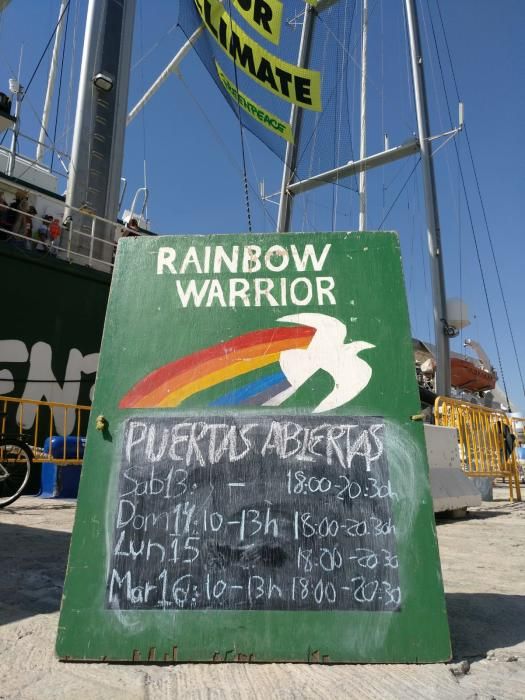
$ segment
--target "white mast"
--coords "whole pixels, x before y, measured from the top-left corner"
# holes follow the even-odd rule
[[[361,58],[361,121],[360,144],[360,159],[364,160],[366,156],[366,93],[367,71],[367,46],[368,24],[368,0],[363,0],[362,9],[362,35]],[[359,230],[364,232],[366,225],[366,172],[364,168],[360,173],[359,178]]]
[[[21,47],[18,71],[18,77],[9,80],[9,88],[16,101],[15,106],[14,123],[9,156],[7,172],[8,176],[13,176],[15,171],[16,157],[16,153],[18,145],[18,138],[20,130],[20,108],[24,92],[24,88],[20,84],[20,80],[23,50],[23,46]]]
[[[293,143],[287,141],[282,179],[279,209],[276,232],[284,232],[289,231],[292,211],[292,198],[287,189],[293,177],[297,158],[297,145],[301,124],[301,108],[296,104],[292,104],[290,115],[290,124],[293,136]],[[304,14],[297,66],[303,68],[308,66],[314,21],[314,7],[306,1],[304,10]]]
[[[135,0],[116,2],[112,0],[89,0],[84,41],[70,170],[66,200],[66,216],[72,212],[72,218],[75,229],[86,235],[76,238],[71,253],[80,253],[79,262],[84,261],[87,254],[101,261],[111,262],[113,250],[111,246],[97,241],[92,251],[90,235],[93,230],[98,239],[113,241],[114,229],[99,221],[94,230],[92,215],[113,221],[117,218],[124,147],[133,30],[135,13]],[[79,208],[84,210],[91,215],[78,215]],[[108,269],[102,262],[101,269]]]
[[[67,0],[61,0],[61,3],[58,18],[58,22],[55,37],[47,86],[40,131],[36,153],[36,159],[39,163],[44,156],[46,135],[53,96],[57,70],[59,54],[62,36],[65,24],[63,20],[67,4]]]
[[[200,25],[185,43],[139,101],[132,109],[127,116],[127,126],[132,121],[161,86],[168,78],[173,73],[177,72],[179,66],[184,58],[193,47],[204,29],[204,25]]]
[[[405,0],[408,26],[419,141],[423,174],[428,243],[431,271],[437,369],[436,374],[436,394],[445,396],[450,395],[451,383],[449,339],[447,333],[449,326],[447,319],[445,284],[440,229],[432,154],[432,146],[429,138],[430,128],[423,70],[423,60],[420,42],[417,12],[414,0]]]

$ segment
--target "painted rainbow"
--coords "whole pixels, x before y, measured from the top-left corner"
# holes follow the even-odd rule
[[[119,404],[119,408],[174,408],[193,395],[257,370],[268,368],[268,373],[220,396],[212,402],[210,406],[261,405],[290,385],[278,365],[281,352],[291,349],[302,349],[307,348],[316,330],[307,326],[290,326],[253,331],[188,355],[154,370],[143,378],[128,392],[124,395]]]

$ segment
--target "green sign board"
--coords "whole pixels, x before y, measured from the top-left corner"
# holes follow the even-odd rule
[[[422,423],[411,420],[419,407],[398,241],[395,233],[178,236],[121,241],[110,296],[57,641],[57,653],[62,658],[150,661],[234,661],[425,662],[449,659],[450,644],[434,524]],[[105,429],[97,432],[94,418],[105,417]]]

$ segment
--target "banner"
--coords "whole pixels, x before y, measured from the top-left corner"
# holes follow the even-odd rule
[[[237,89],[222,71],[218,63],[216,63],[217,71],[223,85],[235,102],[262,125],[266,128],[281,136],[288,141],[293,143],[293,135],[290,124],[283,121],[276,116],[265,110],[256,103],[252,101],[244,94]]]
[[[299,68],[295,65],[284,61],[267,51],[246,33],[242,29],[225,10],[220,0],[194,0],[198,11],[210,34],[234,63],[257,83],[282,99],[307,109],[321,112],[320,83],[320,74],[315,71]]]
[[[283,8],[282,3],[278,0],[255,0],[252,4],[252,0],[232,0],[233,6],[238,10],[240,14],[252,28],[268,40],[277,45],[280,43],[280,38]]]
[[[300,179],[335,167],[354,158],[350,110],[352,102],[346,77],[351,45],[355,40],[355,0],[339,0],[328,3],[309,3],[314,7],[307,61],[303,68],[298,66],[305,7],[311,10],[302,0],[179,0],[179,25],[188,39],[200,28],[204,29],[194,43],[195,51],[242,126],[250,131],[280,158],[284,160],[286,145],[295,141],[298,155],[295,172]],[[300,131],[294,134],[290,125],[292,105],[301,108]],[[199,97],[206,106],[207,96],[203,91]]]

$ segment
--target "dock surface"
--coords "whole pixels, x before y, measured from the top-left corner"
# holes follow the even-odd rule
[[[0,698],[53,700],[74,698],[125,700],[162,698],[259,700],[324,699],[364,699],[521,700],[525,697],[525,503],[507,503],[508,488],[497,486],[494,501],[469,510],[468,518],[455,520],[439,519],[437,528],[454,656],[449,664],[421,665],[346,665],[332,666],[297,664],[184,664],[173,666],[118,665],[59,662],[53,655],[60,602],[76,502],[23,497],[0,513]]]

